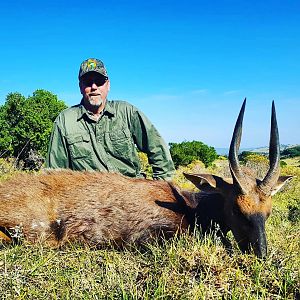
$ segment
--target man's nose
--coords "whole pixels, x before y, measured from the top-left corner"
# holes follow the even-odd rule
[[[94,82],[93,81],[91,88],[93,89],[97,89],[98,87],[96,83]]]

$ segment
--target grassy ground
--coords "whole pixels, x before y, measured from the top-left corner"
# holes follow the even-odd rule
[[[288,158],[282,160],[288,164],[286,165],[292,166],[296,166],[300,167],[300,156],[292,158]]]
[[[273,198],[273,212],[267,223],[267,233],[269,245],[269,253],[267,259],[263,261],[258,259],[252,255],[242,255],[236,247],[233,254],[229,255],[216,237],[212,236],[202,236],[199,232],[173,239],[160,246],[155,244],[149,245],[144,250],[134,249],[120,251],[110,248],[99,250],[86,249],[81,245],[70,245],[64,249],[56,250],[37,245],[2,246],[0,253],[0,299],[300,299],[300,279],[299,275],[300,257],[299,253],[300,247],[299,231],[300,227],[300,168],[292,166],[283,168],[282,173],[296,176],[286,189]]]

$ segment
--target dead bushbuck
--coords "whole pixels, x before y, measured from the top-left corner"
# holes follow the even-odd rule
[[[12,240],[18,236],[31,242],[42,241],[58,247],[68,241],[80,241],[97,246],[102,246],[108,243],[119,245],[130,243],[142,244],[149,241],[154,237],[171,238],[175,233],[188,230],[196,225],[201,227],[204,232],[213,224],[217,223],[223,238],[231,230],[242,252],[252,249],[258,257],[266,256],[267,248],[265,222],[271,212],[271,196],[291,178],[279,176],[279,140],[274,101],[272,105],[271,130],[269,154],[270,167],[263,180],[250,177],[243,172],[238,160],[238,152],[242,131],[242,124],[246,101],[245,99],[236,123],[229,151],[229,164],[232,177],[230,181],[211,174],[186,174],[184,175],[202,191],[195,193],[181,191],[170,182],[131,178],[116,174],[84,171],[58,170],[51,170],[36,174],[21,174],[0,184],[0,223],[3,239]]]

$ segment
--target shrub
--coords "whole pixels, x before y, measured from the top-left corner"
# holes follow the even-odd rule
[[[17,163],[24,161],[24,167],[31,169],[41,165],[40,162],[46,154],[53,123],[59,112],[67,107],[65,103],[57,98],[57,96],[48,91],[42,90],[36,90],[33,95],[26,98],[18,93],[11,93],[7,96],[6,101],[0,108],[0,124],[1,128],[0,137],[0,157],[17,157]],[[38,158],[33,161],[32,158]]]
[[[194,141],[190,142],[186,141],[181,143],[170,143],[170,151],[175,167],[177,168],[180,166],[186,166],[195,160],[199,160],[203,162],[206,167],[212,165],[212,163],[218,156],[215,149],[212,147],[210,147],[199,141]]]
[[[296,146],[294,147],[288,148],[282,151],[281,154],[282,156],[287,157],[293,157],[300,156],[300,146]]]
[[[138,151],[138,154],[141,166],[141,172],[146,178],[151,179],[153,174],[152,168],[148,161],[148,157],[147,157],[146,153],[145,153]]]
[[[282,167],[287,166],[287,163],[285,161],[281,160],[280,161],[280,166]]]
[[[5,158],[0,158],[0,181],[5,180],[9,178],[20,171],[16,167],[15,160],[14,158],[10,158],[4,159]]]
[[[269,168],[269,161],[267,157],[263,155],[251,152],[243,151],[239,157],[239,158],[246,168],[251,169],[253,175],[259,178],[263,178],[266,174]]]

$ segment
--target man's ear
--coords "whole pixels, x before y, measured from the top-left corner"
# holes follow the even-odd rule
[[[110,89],[110,81],[111,80],[107,79],[107,90],[109,93]]]
[[[277,182],[273,188],[272,188],[271,193],[272,197],[274,195],[289,182],[292,180],[293,176],[280,176]]]
[[[218,176],[210,174],[193,174],[183,173],[184,176],[189,180],[198,188],[202,191],[209,192],[217,192],[223,194],[225,194],[232,184],[226,181],[222,178]]]
[[[79,82],[79,86],[81,94],[83,95],[83,88],[84,90],[82,82],[80,80]]]

